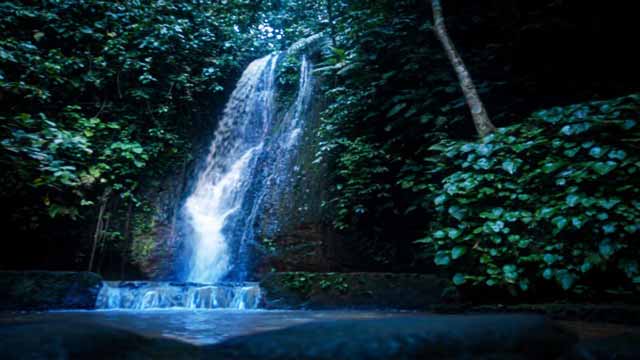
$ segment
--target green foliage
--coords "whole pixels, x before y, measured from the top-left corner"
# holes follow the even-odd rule
[[[144,267],[148,267],[150,262],[154,260],[153,255],[158,252],[158,247],[159,243],[154,232],[154,229],[156,225],[155,221],[154,210],[148,203],[142,202],[132,220],[133,229],[132,234],[133,239],[130,250],[132,262]]]
[[[263,238],[260,245],[261,245],[262,250],[266,253],[271,254],[277,254],[278,250],[276,243],[273,239],[267,238]]]
[[[561,289],[578,293],[591,289],[593,276],[605,276],[607,288],[613,290],[634,288],[640,281],[640,248],[636,241],[640,225],[639,181],[640,161],[638,146],[640,131],[637,121],[640,111],[640,95],[632,95],[608,101],[586,103],[536,112],[522,124],[502,128],[479,143],[445,141],[431,149],[441,155],[435,171],[445,176],[441,186],[435,186],[432,200],[437,213],[428,236],[417,242],[425,244],[437,265],[449,267],[458,273],[452,279],[456,285],[469,284],[478,286],[501,287],[524,292],[551,280]]]
[[[461,136],[472,134],[473,128],[470,122],[463,122],[467,114],[455,77],[430,27],[425,25],[425,18],[429,13],[425,2],[402,1],[351,2],[337,6],[339,10],[335,23],[336,43],[326,50],[324,58],[316,67],[315,73],[323,77],[324,91],[328,105],[322,115],[322,122],[319,134],[322,139],[316,161],[330,163],[333,185],[330,199],[326,204],[337,229],[361,234],[365,240],[357,244],[359,254],[376,264],[385,265],[392,262],[397,250],[408,247],[415,235],[406,236],[399,232],[425,226],[415,222],[427,216],[432,206],[425,200],[429,192],[426,184],[432,181],[430,172],[434,164],[424,159],[430,154],[429,147],[450,134]],[[466,133],[462,125],[468,125]]]
[[[278,66],[276,77],[278,85],[278,105],[281,110],[288,109],[295,99],[300,78],[300,69],[301,61],[299,56],[295,55],[287,55]]]
[[[286,273],[283,279],[284,281],[283,285],[288,288],[298,291],[306,295],[319,288],[326,291],[333,291],[340,294],[348,293],[349,285],[345,277],[338,273],[318,273],[296,272]]]
[[[314,274],[301,272],[299,273],[288,273],[284,280],[284,285],[289,288],[299,291],[303,293],[309,293],[312,289],[315,279]]]
[[[329,15],[328,10],[331,3],[333,8],[337,8],[337,4],[332,4],[333,0],[315,0],[311,1],[305,0],[272,0],[262,2],[261,7],[262,10],[259,15],[259,39],[267,43],[267,48],[271,50],[284,50],[297,41],[325,30],[328,25],[329,19]]]
[[[342,294],[346,293],[349,289],[349,285],[346,281],[344,277],[340,276],[330,273],[328,273],[329,277],[319,281],[318,284],[322,290],[332,289]]]
[[[146,177],[153,177],[172,168],[189,154],[193,113],[208,111],[211,103],[222,93],[230,75],[237,74],[247,60],[259,54],[256,49],[264,46],[255,35],[258,7],[246,1],[211,2],[199,1],[130,1],[122,2],[65,0],[33,2],[4,2],[0,4],[0,85],[0,143],[3,149],[0,164],[7,177],[0,186],[0,196],[10,198],[22,193],[41,197],[40,207],[54,217],[62,215],[78,216],[80,207],[97,204],[104,188],[111,188],[117,196],[137,202],[135,195]],[[38,209],[37,203],[29,202],[30,212]]]

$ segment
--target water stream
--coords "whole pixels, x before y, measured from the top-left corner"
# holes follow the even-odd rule
[[[98,295],[96,309],[124,309],[141,310],[174,308],[175,309],[255,309],[259,307],[261,296],[260,289],[257,283],[244,283],[240,284],[230,283],[206,284],[157,282],[106,282]]]

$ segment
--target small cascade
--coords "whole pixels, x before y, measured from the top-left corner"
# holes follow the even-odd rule
[[[192,309],[255,309],[259,307],[261,296],[260,288],[257,283],[231,283],[209,284],[162,282],[152,282],[135,281],[131,282],[105,282],[98,296],[96,304],[96,309],[119,309],[140,310],[173,308]]]

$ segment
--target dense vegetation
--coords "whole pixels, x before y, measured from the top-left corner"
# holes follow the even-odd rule
[[[11,35],[2,39],[3,139],[5,162],[12,174],[3,180],[12,181],[5,189],[36,188],[49,195],[44,204],[53,218],[59,215],[79,216],[79,206],[94,204],[104,189],[110,189],[123,197],[132,199],[149,162],[155,168],[188,151],[185,133],[193,112],[202,111],[200,101],[222,92],[226,74],[239,70],[238,60],[246,56],[241,49],[248,48],[236,27],[243,26],[231,9],[225,9],[225,16],[218,19],[208,14],[222,13],[220,5],[208,5],[206,10],[191,2],[175,3],[159,2],[153,5],[132,2],[126,6],[110,2],[66,1],[33,6],[2,3],[2,31]]]
[[[275,46],[267,40],[273,35],[260,33],[258,7],[247,1],[222,3],[205,1],[147,2],[70,1],[4,2],[0,5],[0,30],[5,34],[0,41],[0,134],[3,149],[0,160],[3,173],[0,197],[13,205],[3,216],[11,226],[33,237],[33,232],[53,232],[68,221],[85,221],[82,226],[90,227],[99,213],[108,220],[110,212],[126,212],[131,204],[140,209],[145,207],[143,193],[161,177],[166,177],[171,170],[184,167],[190,156],[195,132],[207,127],[200,118],[211,115],[211,106],[224,102],[225,89],[248,61]],[[103,240],[122,244],[127,236],[103,220],[97,219]],[[85,262],[88,246],[82,244],[78,261]],[[142,254],[149,244],[139,244]],[[88,234],[73,234],[88,239]]]
[[[333,159],[335,183],[330,207],[336,227],[357,233],[351,243],[368,267],[383,269],[428,269],[434,264],[449,267],[454,283],[508,289],[514,294],[522,292],[552,293],[562,289],[577,292],[606,289],[617,293],[637,289],[636,247],[632,241],[637,221],[635,164],[637,137],[629,120],[637,119],[639,107],[635,98],[553,109],[529,115],[532,110],[636,92],[634,82],[606,56],[608,50],[624,42],[605,34],[624,34],[624,27],[608,11],[574,2],[545,2],[541,4],[444,3],[448,24],[496,124],[504,128],[475,146],[475,132],[454,72],[435,35],[428,2],[403,1],[371,3],[351,3],[336,21],[337,47],[319,71],[334,76],[326,90],[330,103],[323,115],[323,147],[317,157]],[[597,157],[578,151],[577,142],[596,145]],[[556,184],[549,176],[557,173],[569,178]],[[456,144],[463,140],[459,146],[448,145],[444,158],[438,144]],[[417,244],[427,243],[419,257],[414,256]],[[588,56],[580,46],[590,39]],[[601,202],[610,209],[596,210]],[[476,159],[467,159],[472,148]]]
[[[640,107],[640,94],[618,99],[554,108],[537,112],[523,123],[503,128],[483,139],[482,143],[446,141],[430,148],[442,154],[434,172],[445,174],[441,185],[433,185],[433,206],[438,213],[428,237],[417,242],[431,244],[436,264],[449,267],[458,272],[452,277],[457,286],[466,283],[507,288],[514,292],[550,287],[544,280],[551,280],[565,290],[582,293],[598,288],[614,292],[632,291],[634,284],[640,284],[638,257],[638,248],[634,243],[639,228],[640,208],[636,175],[640,168],[637,144],[640,138],[636,121]]]
[[[285,49],[297,40],[324,31],[329,41],[315,67],[324,100],[316,162],[328,165],[331,186],[325,208],[330,223],[344,238],[356,270],[438,271],[441,265],[457,285],[509,289],[512,293],[607,290],[619,292],[636,291],[638,280],[637,247],[632,240],[638,226],[637,185],[638,97],[637,76],[629,72],[637,60],[633,55],[613,56],[626,45],[632,12],[620,5],[603,8],[575,0],[526,3],[515,1],[443,1],[446,24],[499,131],[479,140],[453,68],[434,33],[430,2],[417,0],[217,1],[130,1],[66,0],[0,3],[0,137],[1,199],[3,226],[15,230],[26,252],[38,253],[24,264],[8,255],[2,258],[1,267],[34,266],[86,268],[95,252],[120,254],[122,265],[130,260],[140,265],[159,255],[156,230],[159,194],[171,187],[163,179],[189,177],[210,138],[212,121],[247,62],[272,51]],[[292,101],[297,84],[299,58],[285,57],[277,72],[283,105]]]

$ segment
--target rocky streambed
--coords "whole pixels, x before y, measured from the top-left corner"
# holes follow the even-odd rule
[[[161,311],[141,313],[100,314],[92,311],[12,315],[4,314],[0,319],[0,347],[4,359],[316,359],[639,359],[640,332],[626,327],[610,327],[591,323],[557,322],[538,315],[517,314],[441,315],[413,313],[302,311],[246,311],[242,314],[210,310],[196,315],[201,321],[194,321],[194,311],[187,313]],[[189,324],[181,328],[176,323]]]

